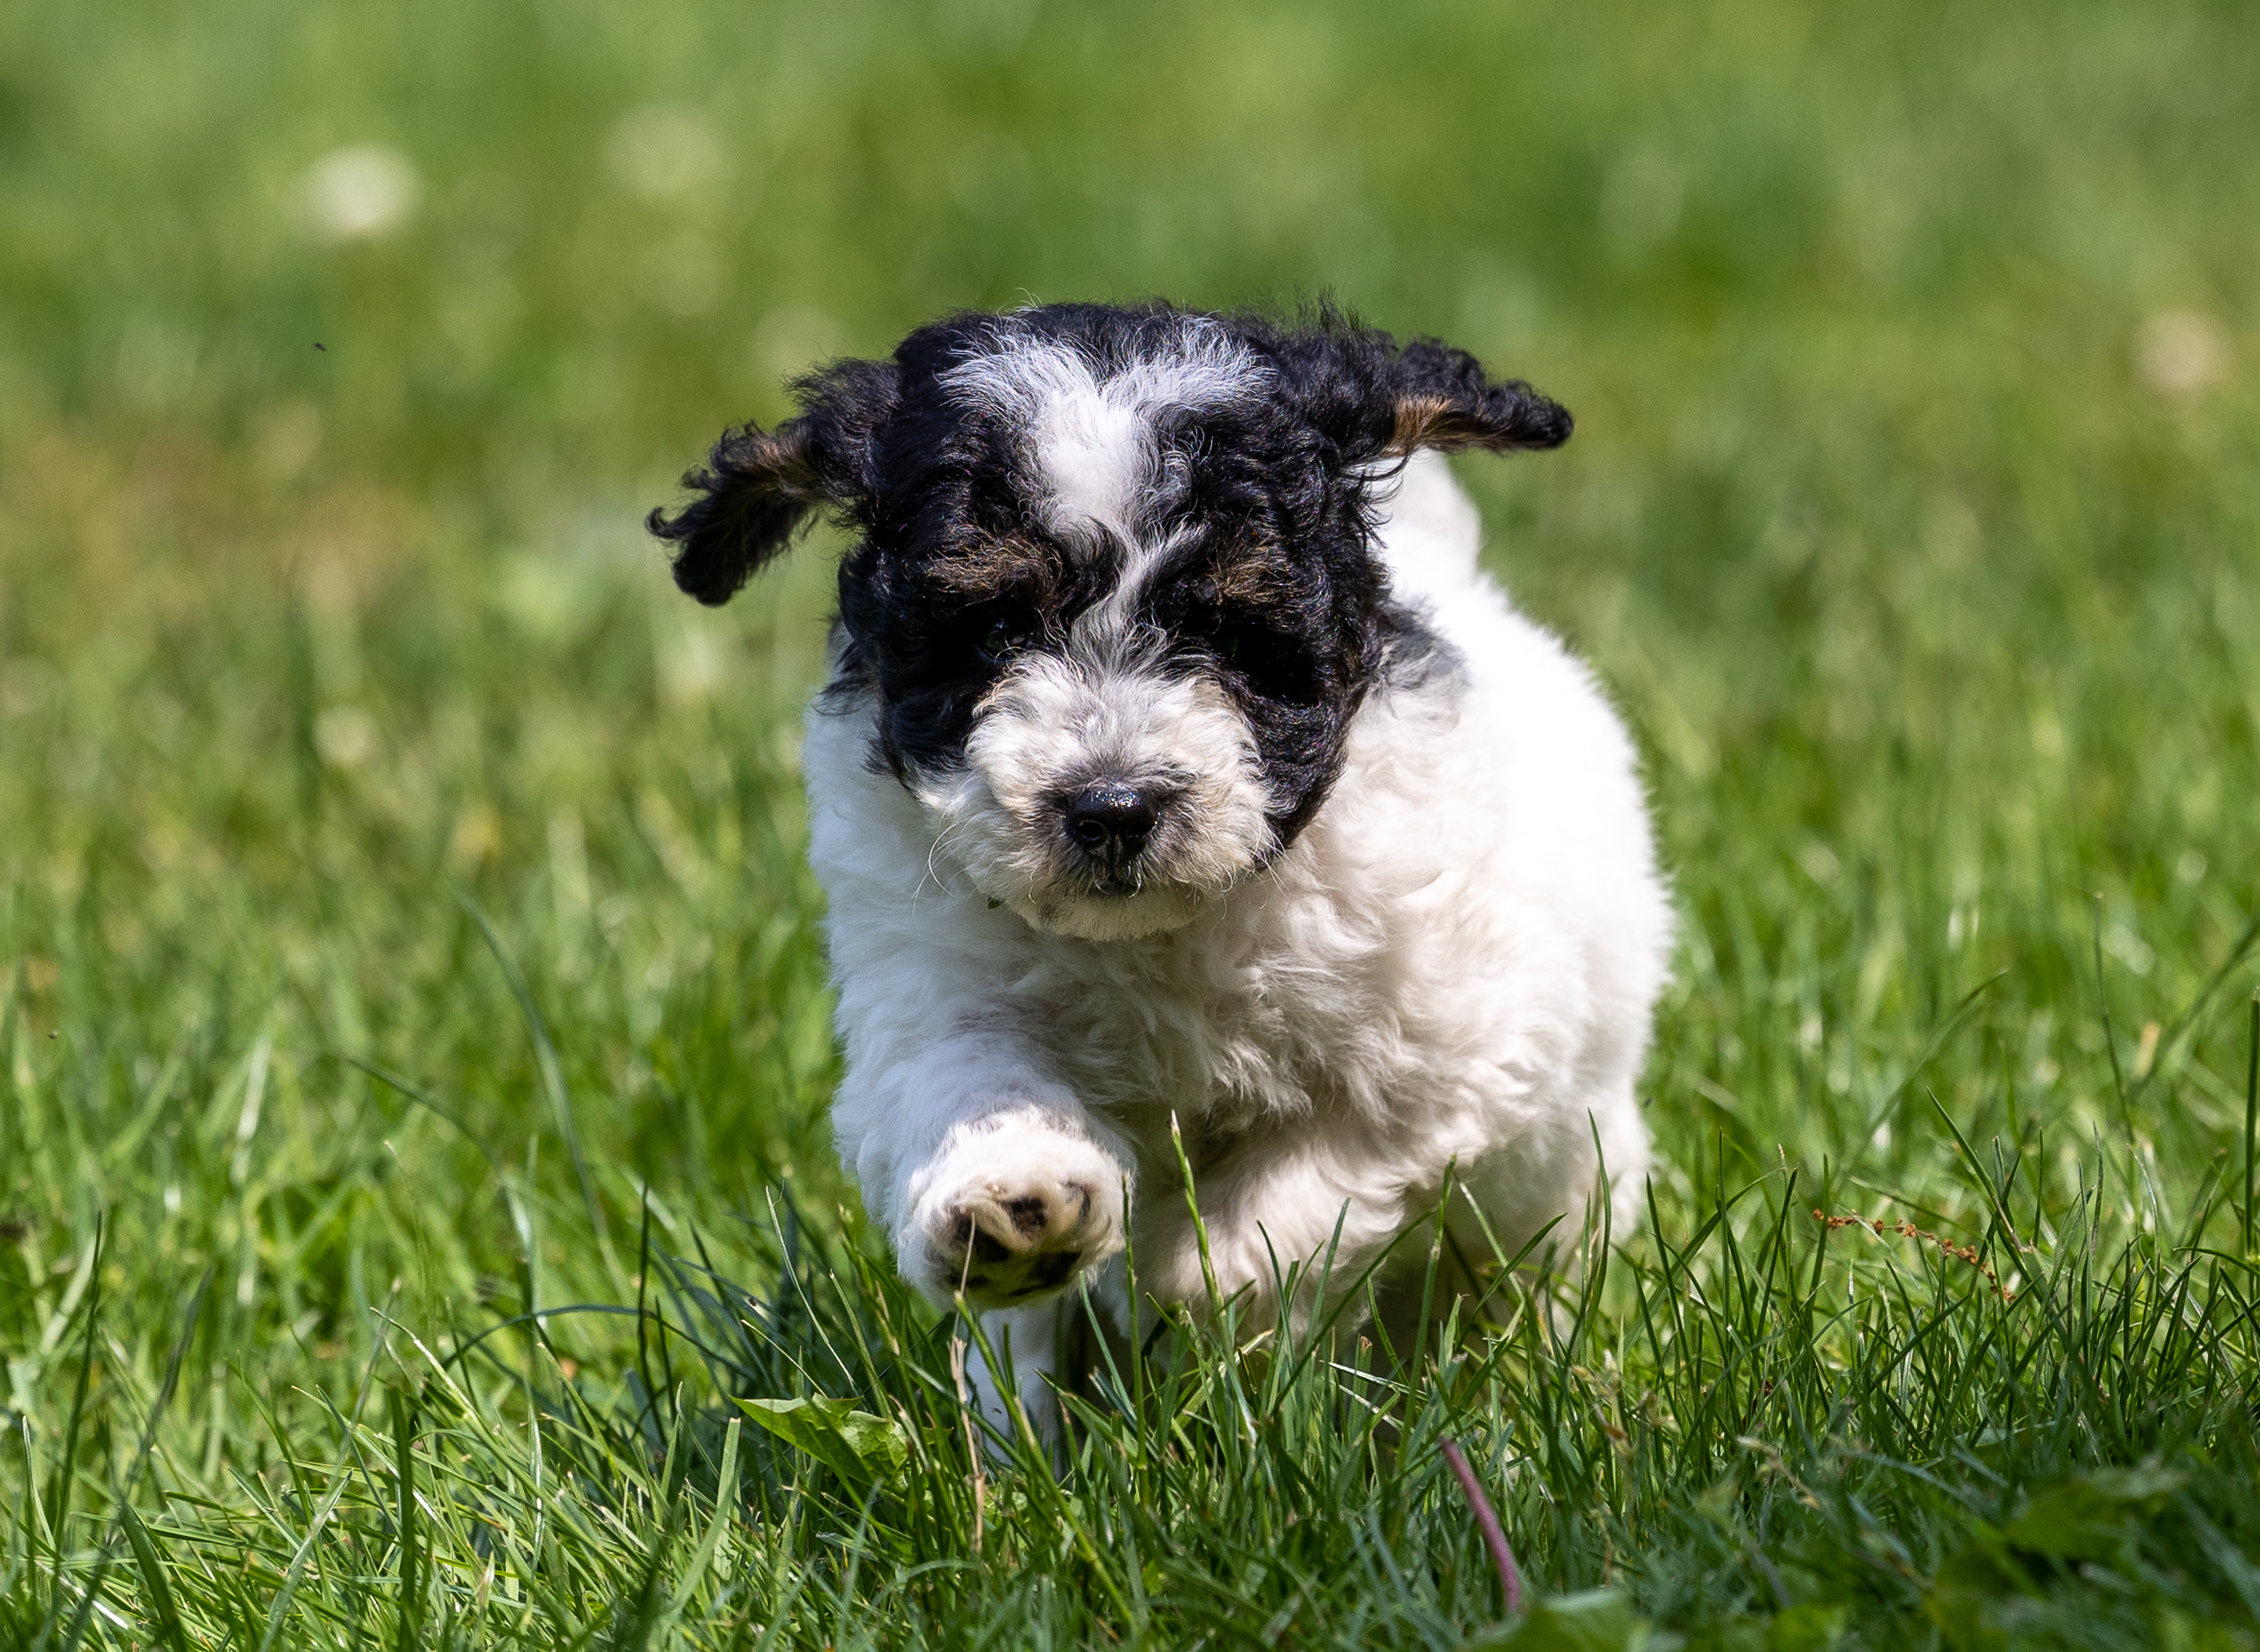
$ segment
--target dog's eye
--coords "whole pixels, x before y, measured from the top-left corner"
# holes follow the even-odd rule
[[[1183,627],[1186,632],[1201,639],[1221,658],[1229,661],[1237,657],[1241,643],[1241,631],[1217,606],[1196,607],[1185,619]]]
[[[1239,622],[1227,616],[1218,616],[1198,633],[1212,654],[1261,696],[1291,704],[1310,704],[1321,692],[1312,658],[1300,644],[1257,623]]]
[[[1025,646],[1029,637],[1026,626],[1007,619],[999,619],[990,626],[978,645],[981,654],[992,662],[1000,662]]]

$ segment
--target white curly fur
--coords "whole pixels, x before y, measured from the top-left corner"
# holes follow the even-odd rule
[[[1458,654],[1457,668],[1376,692],[1354,717],[1342,776],[1312,822],[1263,872],[1240,876],[1233,862],[1261,827],[1261,791],[1246,734],[1221,697],[1157,690],[1105,639],[1009,675],[962,773],[911,791],[869,765],[872,707],[819,701],[805,743],[814,865],[825,886],[847,1069],[833,1112],[839,1147],[911,1280],[943,1299],[966,1282],[968,1235],[977,1226],[1024,1249],[976,1298],[993,1338],[1011,1333],[1023,1393],[1041,1411],[1055,1314],[1011,1299],[1068,1256],[1119,1306],[1125,1235],[1134,1241],[1139,1290],[1170,1302],[1207,1299],[1170,1139],[1174,1117],[1192,1165],[1219,1287],[1257,1319],[1279,1312],[1275,1270],[1332,1256],[1339,1291],[1435,1207],[1448,1172],[1466,1192],[1448,1218],[1470,1255],[1490,1254],[1470,1201],[1510,1251],[1558,1216],[1575,1223],[1606,1174],[1622,1227],[1640,1196],[1649,1144],[1634,1094],[1671,930],[1630,741],[1586,669],[1478,570],[1477,514],[1437,456],[1409,463],[1379,532],[1394,588]],[[1197,774],[1214,837],[1184,849],[1184,881],[1143,894],[1151,920],[1108,924],[1045,894],[1045,869],[1014,827],[1027,779],[1106,743]]]

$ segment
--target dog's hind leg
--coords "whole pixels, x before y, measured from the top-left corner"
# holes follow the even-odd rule
[[[1234,1304],[1235,1322],[1242,1333],[1262,1331],[1285,1317],[1299,1328],[1356,1291],[1405,1225],[1404,1177],[1395,1166],[1361,1138],[1304,1133],[1249,1142],[1196,1180],[1195,1198],[1207,1236],[1206,1256],[1181,1201],[1150,1200],[1139,1218],[1137,1289],[1162,1302],[1207,1307],[1212,1279],[1219,1299]]]
[[[1031,1306],[992,1311],[980,1316],[980,1336],[965,1353],[966,1398],[985,1426],[984,1447],[993,1455],[1004,1455],[1021,1431],[1011,1401],[1015,1397],[1037,1441],[1048,1444],[1058,1434],[1058,1406],[1051,1384],[1059,1367],[1061,1304],[1048,1301]]]
[[[1033,1439],[1058,1457],[1065,1435],[1060,1398],[1063,1394],[1094,1402],[1101,1397],[1098,1374],[1111,1355],[1119,1366],[1130,1354],[1107,1300],[1119,1288],[1109,1269],[1088,1306],[1079,1291],[1028,1306],[993,1311],[980,1317],[981,1337],[965,1349],[966,1398],[984,1424],[984,1448],[992,1458],[1005,1455],[1021,1432],[1010,1399],[1016,1395]],[[986,1341],[989,1355],[983,1356],[979,1342]]]

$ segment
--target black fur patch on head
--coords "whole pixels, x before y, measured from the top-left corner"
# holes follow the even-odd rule
[[[1210,673],[1241,709],[1255,735],[1281,846],[1311,817],[1339,771],[1348,719],[1395,662],[1419,671],[1435,647],[1392,597],[1372,545],[1375,483],[1417,447],[1507,449],[1558,447],[1571,433],[1568,411],[1520,382],[1491,380],[1472,356],[1431,340],[1407,344],[1325,311],[1302,325],[1149,305],[1050,304],[1004,316],[962,312],[915,331],[886,362],[841,361],[799,383],[802,415],[766,434],[750,426],[729,433],[685,483],[701,496],[672,518],[654,511],[652,530],[675,544],[676,581],[701,601],[723,602],[785,544],[814,505],[833,505],[858,537],[839,569],[840,690],[876,696],[876,760],[902,776],[959,762],[981,701],[1016,650],[1060,647],[1074,622],[1134,569],[1141,581],[1137,619],[1175,669]],[[1126,373],[1219,367],[1239,388],[1144,408],[1154,461],[1131,520],[1062,531],[1039,481],[1039,436],[1004,398],[967,393],[962,368],[1003,352],[1067,351],[1102,385]]]

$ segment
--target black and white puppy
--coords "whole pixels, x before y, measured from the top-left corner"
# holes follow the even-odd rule
[[[1283,1277],[1331,1253],[1334,1289],[1347,1289],[1455,1182],[1452,1221],[1470,1255],[1515,1245],[1613,1184],[1624,1214],[1649,1156],[1634,1093],[1671,932],[1630,743],[1584,668],[1510,604],[1477,567],[1478,521],[1437,450],[1551,448],[1570,436],[1570,415],[1522,383],[1492,381],[1468,354],[1321,318],[1305,326],[1169,308],[1066,304],[949,318],[913,333],[887,361],[839,361],[799,383],[800,417],[725,435],[677,516],[653,515],[684,590],[725,603],[817,507],[833,507],[859,536],[840,566],[830,680],[812,707],[803,753],[848,1065],[833,1112],[839,1148],[910,1279],[942,1301],[959,1292],[1011,1334],[1025,1396],[1041,1408],[1056,1317],[1045,1300],[1084,1276],[1119,1306],[1128,1238],[1143,1292],[1198,1304],[1208,1291],[1171,1141],[1180,1126],[1219,1290],[1274,1316]]]

